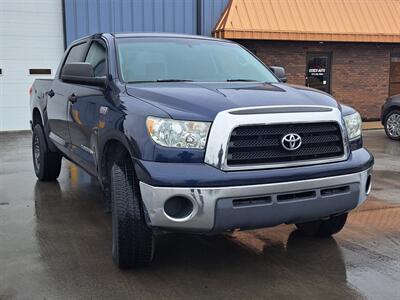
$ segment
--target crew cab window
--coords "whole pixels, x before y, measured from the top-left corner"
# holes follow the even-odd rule
[[[75,46],[73,46],[69,52],[67,57],[65,61],[65,64],[77,62],[82,62],[83,60],[84,53],[86,49],[87,45],[87,43],[82,43]]]
[[[117,43],[119,68],[123,81],[128,82],[156,81],[169,80],[184,80],[204,82],[248,81],[269,82],[277,82],[276,77],[259,61],[254,56],[237,44],[232,43],[201,39],[173,38],[158,38],[154,39],[144,38],[118,38]]]
[[[89,63],[93,66],[94,74],[97,77],[106,76],[106,47],[104,43],[97,41],[93,41],[91,45],[87,54],[85,61]]]

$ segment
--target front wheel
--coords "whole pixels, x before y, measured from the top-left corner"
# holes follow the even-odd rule
[[[51,152],[48,148],[44,133],[42,128],[38,123],[34,128],[32,136],[32,151],[34,170],[37,177],[40,181],[52,181],[57,179],[60,173],[62,157],[59,153]]]
[[[344,226],[347,220],[348,213],[345,214],[334,216],[326,220],[319,220],[310,222],[295,224],[301,234],[308,236],[330,237],[330,236],[339,232]]]
[[[148,265],[152,261],[154,249],[154,237],[151,229],[147,224],[145,220],[144,208],[140,196],[138,183],[133,168],[132,163],[122,161],[114,163],[111,172],[111,188],[112,222],[112,251],[114,260],[120,269],[125,269],[144,266]]]
[[[384,120],[384,126],[386,134],[390,139],[396,140],[400,140],[400,111],[398,110],[393,110],[387,114]]]

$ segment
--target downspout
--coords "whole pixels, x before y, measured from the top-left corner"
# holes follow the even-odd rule
[[[66,26],[66,22],[65,5],[65,0],[61,0],[62,2],[62,11],[63,27],[63,34],[64,46],[64,50],[66,50],[67,46],[67,41]]]
[[[202,35],[202,1],[204,0],[196,0],[196,34],[198,35]]]

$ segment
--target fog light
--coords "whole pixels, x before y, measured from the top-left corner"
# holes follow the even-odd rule
[[[179,196],[175,196],[168,199],[164,204],[164,211],[167,216],[172,219],[180,221],[183,221],[192,214],[194,208],[193,204],[191,200],[187,198]]]

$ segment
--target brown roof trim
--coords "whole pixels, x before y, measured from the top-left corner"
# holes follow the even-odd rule
[[[325,33],[307,32],[268,32],[253,30],[242,31],[232,30],[219,30],[214,32],[213,33],[214,37],[226,39],[244,39],[267,40],[282,40],[305,41],[344,42],[370,42],[393,43],[400,43],[400,35],[387,35],[383,34],[375,35],[360,34],[356,33],[342,34]]]

